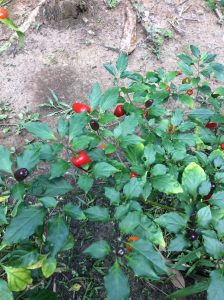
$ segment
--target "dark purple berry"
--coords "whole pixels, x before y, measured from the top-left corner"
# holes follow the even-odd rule
[[[90,119],[90,124],[91,128],[95,131],[99,130],[99,124],[96,120],[92,119],[91,121]]]
[[[187,232],[187,237],[190,241],[194,241],[198,238],[198,234],[195,229],[189,229]]]
[[[22,181],[29,175],[29,171],[25,168],[21,168],[19,169],[14,172],[14,176],[17,181]]]
[[[145,107],[148,108],[152,106],[153,102],[153,100],[147,100],[145,103]]]
[[[118,256],[123,257],[125,254],[125,250],[122,248],[121,248],[117,250],[116,253]]]
[[[211,183],[211,191],[213,192],[214,191],[216,187],[215,183]]]

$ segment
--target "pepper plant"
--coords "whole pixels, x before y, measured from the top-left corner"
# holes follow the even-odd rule
[[[57,299],[56,295],[44,288],[45,284],[55,272],[60,272],[60,258],[62,252],[71,250],[75,245],[75,237],[71,229],[72,222],[81,223],[89,222],[110,223],[117,232],[117,240],[95,238],[92,242],[85,246],[83,253],[93,259],[102,260],[109,258],[111,264],[104,279],[107,300],[130,298],[129,276],[131,272],[147,281],[160,282],[173,279],[173,269],[181,273],[184,277],[194,279],[194,284],[174,292],[168,298],[172,299],[206,291],[208,299],[219,300],[224,297],[224,200],[224,117],[222,111],[224,96],[224,87],[211,84],[213,78],[224,82],[224,65],[215,61],[216,55],[201,52],[193,44],[190,48],[193,55],[179,54],[178,70],[166,72],[162,69],[147,72],[145,76],[127,70],[128,60],[125,54],[120,55],[115,65],[105,63],[104,68],[113,76],[114,85],[102,93],[99,83],[94,84],[87,103],[76,101],[71,107],[72,113],[59,118],[54,131],[45,122],[29,122],[24,126],[32,136],[32,141],[25,145],[21,153],[11,153],[4,146],[0,147],[1,194],[0,199],[0,235],[1,239],[0,254],[0,298],[5,299],[22,298],[34,284],[39,289],[32,291],[32,297],[23,299],[40,299],[40,295]],[[94,190],[102,200],[87,207],[85,201],[79,201],[80,194],[87,195]]]

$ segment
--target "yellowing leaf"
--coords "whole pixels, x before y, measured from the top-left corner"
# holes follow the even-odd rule
[[[17,292],[18,291],[22,291],[26,289],[27,285],[32,284],[31,271],[23,268],[16,268],[3,266],[4,269],[7,274],[8,284],[10,290],[13,291]]]

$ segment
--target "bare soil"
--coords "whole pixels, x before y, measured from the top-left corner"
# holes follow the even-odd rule
[[[10,102],[16,115],[25,107],[32,111],[39,111],[42,117],[46,119],[47,110],[41,110],[38,106],[45,101],[50,94],[50,89],[55,91],[57,95],[67,103],[71,103],[77,100],[86,101],[92,86],[96,81],[100,81],[103,90],[112,84],[112,78],[103,68],[103,64],[109,62],[115,62],[118,54],[123,32],[127,2],[121,0],[118,6],[114,9],[108,9],[103,0],[88,0],[87,5],[88,9],[56,20],[43,19],[43,16],[34,20],[26,34],[25,46],[21,49],[11,47],[7,52],[0,56],[0,73],[1,93],[0,102]],[[143,4],[147,13],[148,20],[137,24],[137,48],[129,55],[129,70],[145,73],[147,70],[163,67],[169,70],[176,68],[176,55],[181,52],[188,52],[188,44],[194,44],[204,51],[208,51],[217,54],[220,62],[224,61],[224,32],[215,14],[208,9],[202,0],[190,0],[186,1],[180,0],[143,0]],[[164,43],[159,61],[150,50],[150,44],[145,42],[146,37],[143,25],[169,29],[173,31],[174,37]],[[9,6],[10,14],[17,24],[22,24],[27,19],[37,6],[40,1],[34,0],[13,0]],[[149,288],[136,279],[132,287],[133,299],[165,299],[164,293],[152,291],[148,293]],[[9,146],[18,146],[24,140],[24,136],[15,137],[12,130],[7,135],[0,132],[0,143]],[[80,296],[71,292],[63,292],[66,280],[66,275],[58,283],[61,290],[62,299],[84,299]],[[11,32],[1,25],[0,30],[0,46],[10,37]],[[73,263],[70,267],[78,272],[81,267]],[[101,234],[99,227],[92,230],[91,234]],[[86,299],[103,299],[103,291],[99,297],[85,298]],[[74,260],[78,256],[79,247],[74,254]],[[102,233],[108,235],[108,227]],[[99,278],[93,274],[96,283]],[[78,232],[81,237],[86,233]],[[88,266],[84,273],[89,272]],[[52,118],[51,124],[56,121]]]

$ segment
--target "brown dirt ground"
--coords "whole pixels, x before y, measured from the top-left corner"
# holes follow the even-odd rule
[[[107,62],[114,62],[118,56],[117,52],[108,48],[119,48],[125,20],[125,12],[126,2],[121,0],[118,6],[112,10],[107,9],[103,0],[90,0],[88,4],[88,11],[79,15],[79,19],[69,19],[58,24],[34,23],[26,34],[26,40],[24,48],[16,51],[9,51],[0,57],[0,65],[1,101],[10,102],[16,114],[25,106],[34,111],[39,110],[38,105],[46,101],[50,89],[54,90],[59,97],[70,103],[76,100],[86,101],[92,85],[97,81],[100,81],[104,89],[113,83],[110,76],[103,68],[103,64]],[[183,0],[144,0],[145,9],[148,13],[150,23],[154,26],[172,29],[175,35],[173,39],[167,40],[163,46],[160,60],[158,60],[142,42],[146,37],[141,23],[137,25],[137,33],[138,45],[134,52],[129,56],[129,70],[143,72],[160,67],[168,69],[175,69],[176,54],[187,50],[189,44],[194,43],[203,50],[218,54],[218,59],[221,63],[224,58],[224,33],[223,28],[217,23],[218,19],[215,14],[207,9],[202,0],[189,0],[182,4]],[[15,0],[8,6],[12,17],[18,24],[22,24],[37,5],[37,0]],[[5,135],[0,132],[0,143],[9,146],[17,146],[25,137],[16,137],[11,134]],[[0,25],[0,45],[10,36],[10,32]],[[177,25],[181,32],[176,32],[169,24],[174,20],[178,21]],[[40,115],[45,116],[47,111],[42,110]]]

